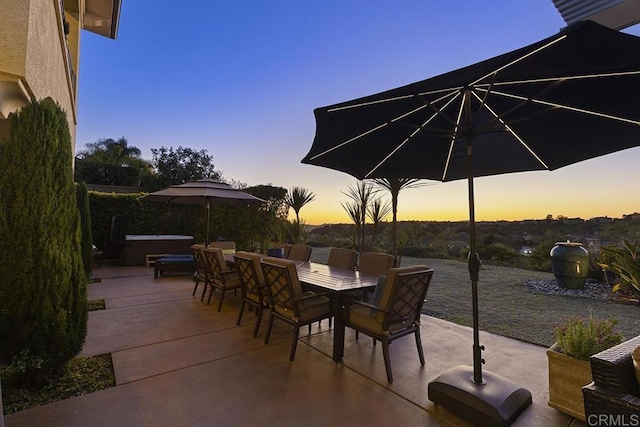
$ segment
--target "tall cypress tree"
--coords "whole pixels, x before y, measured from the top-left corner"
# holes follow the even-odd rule
[[[81,349],[86,335],[87,319],[86,280],[82,266],[80,220],[73,181],[71,141],[65,112],[50,99],[34,101],[10,117],[10,134],[7,140],[0,142],[0,270],[0,360],[6,364],[16,360],[26,365],[25,381],[35,381],[45,378],[55,372]]]

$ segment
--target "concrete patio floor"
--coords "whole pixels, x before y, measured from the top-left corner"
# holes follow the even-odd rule
[[[93,272],[103,282],[89,284],[89,300],[105,299],[107,309],[90,312],[87,338],[82,355],[112,354],[117,387],[5,416],[5,426],[183,426],[210,425],[233,426],[247,425],[310,426],[350,425],[383,426],[466,426],[471,425],[428,400],[426,384],[450,368],[471,363],[472,331],[468,328],[424,315],[421,335],[427,364],[420,366],[414,340],[410,337],[393,342],[390,353],[395,382],[387,383],[380,344],[374,348],[370,338],[362,336],[356,342],[353,330],[347,330],[344,363],[338,365],[331,359],[332,333],[326,321],[312,329],[311,336],[303,329],[294,362],[289,362],[290,335],[286,326],[276,322],[270,344],[263,345],[266,323],[262,325],[257,338],[252,337],[254,314],[246,311],[241,326],[236,326],[240,298],[228,292],[221,312],[215,311],[221,294],[214,294],[211,306],[192,296],[193,284],[189,276],[164,276],[154,280],[152,268],[104,265]],[[481,341],[485,348],[486,369],[509,379],[533,393],[533,403],[516,421],[515,426],[582,426],[586,425],[547,406],[547,362],[545,348],[482,332]]]

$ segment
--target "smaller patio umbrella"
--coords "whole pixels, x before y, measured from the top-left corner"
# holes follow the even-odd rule
[[[209,229],[210,209],[211,205],[238,206],[255,205],[260,204],[266,201],[243,191],[236,189],[225,183],[217,181],[211,178],[204,178],[200,180],[177,185],[173,185],[165,189],[151,193],[142,197],[148,201],[185,204],[205,205],[207,210],[206,227],[206,237],[205,244],[208,245],[209,241]]]

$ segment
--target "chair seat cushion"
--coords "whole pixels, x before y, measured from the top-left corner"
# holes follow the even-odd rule
[[[414,326],[414,322],[411,320],[392,322],[388,325],[388,331],[383,331],[383,325],[379,320],[379,316],[375,316],[379,311],[363,306],[352,305],[349,314],[349,322],[353,325],[360,327],[373,333],[380,335],[384,333],[393,334],[397,332]]]
[[[302,322],[306,322],[312,319],[330,314],[330,299],[324,296],[320,296],[315,298],[311,298],[303,301],[300,301],[299,305],[300,315],[300,319]],[[305,293],[306,297],[312,293]]]
[[[309,300],[300,301],[298,306],[300,315],[299,320],[300,323],[306,323],[313,319],[324,316],[328,316],[330,312],[330,299],[321,295],[320,297],[308,299]],[[288,318],[293,320],[295,317],[294,309],[289,309],[280,305],[276,305],[274,308],[277,313]],[[307,292],[304,296],[307,296],[314,293]]]
[[[230,273],[225,273],[224,279],[224,283],[217,283],[218,286],[225,289],[233,289],[240,288],[241,284],[240,278],[237,272],[234,272]]]
[[[376,315],[377,311],[368,307],[352,305],[349,311],[349,321],[352,325],[357,326],[378,335],[382,334],[382,324],[377,320]]]

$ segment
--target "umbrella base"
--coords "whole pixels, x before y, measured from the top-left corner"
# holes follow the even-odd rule
[[[488,372],[483,372],[483,385],[473,382],[473,368],[469,366],[459,366],[446,372],[428,384],[428,398],[432,401],[458,416],[479,426],[509,426],[532,402],[532,397],[529,391],[498,375]]]

